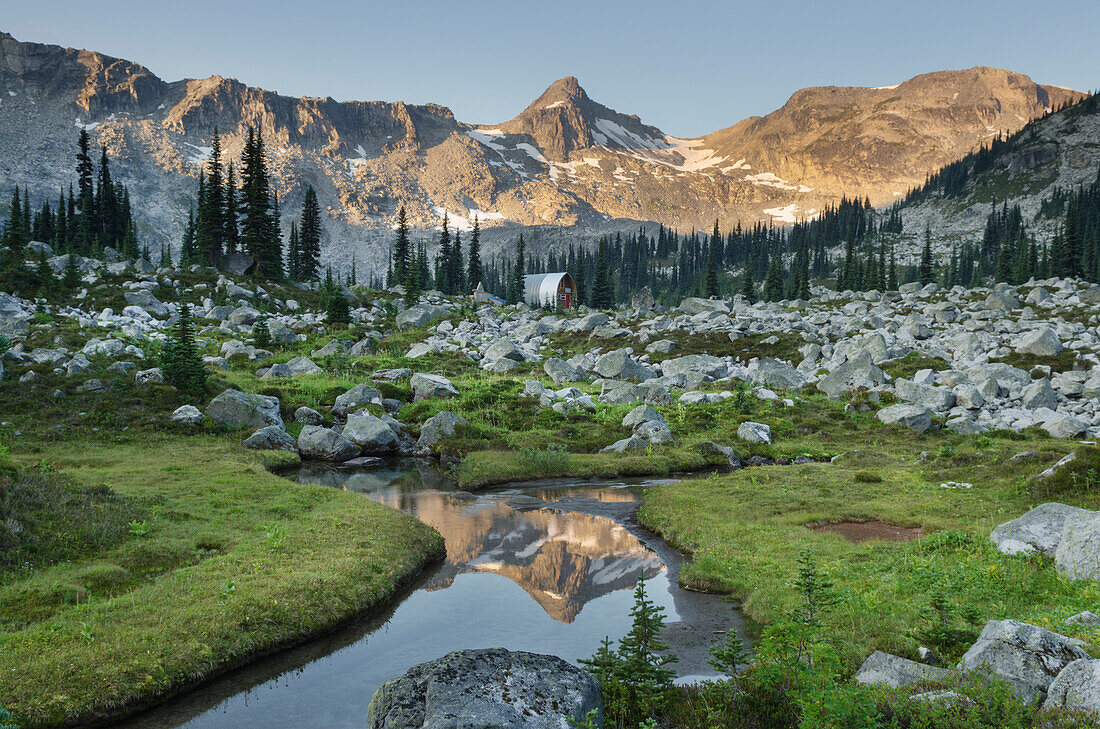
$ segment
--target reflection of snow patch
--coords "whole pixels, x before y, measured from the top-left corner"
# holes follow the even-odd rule
[[[92,131],[100,125],[100,122],[82,123],[81,119],[78,116],[75,121],[75,126],[85,131]]]

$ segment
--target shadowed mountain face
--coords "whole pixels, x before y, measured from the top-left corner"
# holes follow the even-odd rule
[[[165,82],[139,64],[90,52],[21,41],[0,33],[0,180],[29,187],[34,200],[55,199],[60,186],[71,182],[76,131],[84,127],[115,161],[115,176],[130,187],[143,235],[155,246],[164,239],[177,246],[214,129],[220,130],[227,159],[239,157],[248,125],[263,131],[275,190],[286,212],[298,210],[307,184],[316,188],[326,220],[327,259],[337,264],[357,253],[361,262],[382,266],[398,207],[405,205],[414,228],[433,229],[446,213],[457,229],[469,229],[475,215],[481,220],[490,252],[519,226],[526,226],[534,246],[566,225],[582,236],[650,220],[683,229],[757,220],[792,222],[847,194],[886,203],[944,163],[959,158],[993,135],[1018,129],[1031,118],[1080,95],[1004,70],[984,68],[926,74],[887,89],[826,87],[800,90],[781,109],[696,139],[680,139],[590,99],[575,77],[559,79],[515,118],[494,127],[463,124],[443,106],[288,97],[221,77]]]

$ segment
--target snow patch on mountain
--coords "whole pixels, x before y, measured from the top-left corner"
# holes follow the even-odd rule
[[[797,222],[797,214],[800,208],[797,204],[793,203],[786,206],[766,209],[762,212],[772,217],[778,222],[790,224]]]
[[[812,191],[814,188],[800,184],[796,185],[770,172],[765,172],[747,176],[743,179],[755,185],[766,186],[805,193]]]

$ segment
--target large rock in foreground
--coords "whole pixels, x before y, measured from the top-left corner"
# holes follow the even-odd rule
[[[1058,572],[1074,580],[1100,580],[1100,512],[1087,512],[1070,515],[1066,520],[1062,535],[1055,553],[1055,564]]]
[[[880,651],[874,651],[862,664],[855,677],[856,682],[864,685],[883,684],[894,688],[898,688],[923,681],[942,681],[954,673],[950,670],[917,662]]]
[[[1046,698],[1047,689],[1056,676],[1071,662],[1091,657],[1073,641],[1066,637],[1040,627],[1012,620],[994,621],[987,623],[976,642],[962,658],[959,667],[963,671],[986,671],[1008,682],[1018,697],[1027,702],[1040,701]]]
[[[337,462],[347,461],[359,455],[359,448],[334,430],[321,426],[307,425],[302,428],[297,444],[300,455],[305,458]]]
[[[436,660],[414,666],[402,677],[386,682],[375,692],[367,711],[367,729],[561,729],[570,725],[570,720],[582,723],[588,711],[602,709],[599,686],[594,677],[557,657],[495,648],[456,651]]]
[[[1061,541],[1067,519],[1076,516],[1085,516],[1094,513],[1083,509],[1054,502],[1039,505],[1017,518],[999,525],[992,530],[991,539],[1000,551],[1007,554],[1029,553],[1039,551],[1050,557],[1054,557]]]
[[[207,415],[218,425],[235,429],[257,429],[272,425],[284,428],[279,409],[279,400],[274,397],[246,393],[233,389],[227,389],[212,400],[207,409]]]
[[[1080,659],[1067,665],[1049,686],[1048,693],[1044,708],[1058,708],[1090,712],[1100,718],[1100,660]]]

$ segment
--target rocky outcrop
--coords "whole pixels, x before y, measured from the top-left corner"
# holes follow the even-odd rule
[[[1037,551],[1054,558],[1061,541],[1068,520],[1072,517],[1091,515],[1093,512],[1059,503],[1046,503],[1032,509],[1020,517],[1001,524],[992,530],[991,539],[999,550],[1007,554],[1027,553]]]
[[[591,675],[557,657],[495,648],[457,651],[436,660],[415,666],[402,677],[386,682],[374,694],[367,711],[367,729],[561,729],[571,722],[583,722],[588,712],[602,710],[599,685]]]
[[[1091,658],[1077,643],[1066,637],[1042,628],[1013,620],[993,621],[987,623],[976,642],[964,655],[959,665],[961,671],[986,671],[1008,682],[1018,697],[1027,702],[1043,701],[1051,683],[1061,670],[1074,661]]]
[[[246,393],[228,388],[212,400],[207,409],[207,414],[216,424],[233,429],[254,429],[272,425],[284,427],[279,410],[279,400],[273,397]]]
[[[876,650],[862,664],[855,677],[856,682],[865,685],[881,684],[895,688],[898,688],[925,681],[931,682],[944,680],[954,673],[950,670],[913,661]]]

